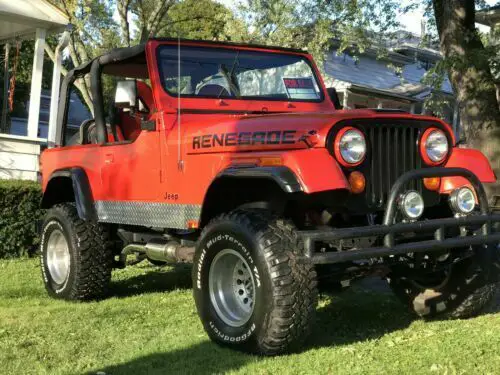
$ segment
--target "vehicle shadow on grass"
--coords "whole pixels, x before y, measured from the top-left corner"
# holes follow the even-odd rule
[[[152,266],[144,269],[145,273],[119,280],[113,280],[110,287],[110,296],[120,298],[149,293],[159,293],[179,289],[190,289],[192,286],[191,273],[192,265],[184,264],[179,264],[168,267],[156,267]]]
[[[416,318],[405,306],[395,299],[390,291],[380,290],[378,286],[374,288],[370,285],[361,285],[339,294],[322,298],[317,313],[317,320],[313,329],[313,333],[307,343],[310,348],[346,345],[367,340],[377,339],[389,333],[407,328]]]
[[[228,349],[224,349],[209,341],[205,341],[184,349],[161,353],[157,353],[134,359],[131,361],[86,373],[88,374],[116,375],[127,374],[169,375],[174,374],[195,374],[199,375],[220,374],[233,370],[237,370],[242,367],[250,363],[259,361],[259,358],[254,356],[245,354]]]
[[[329,347],[342,346],[362,341],[379,338],[388,333],[407,328],[415,318],[389,293],[385,290],[380,290],[362,285],[337,295],[322,297],[317,313],[317,319],[313,333],[305,343],[302,352],[322,347]],[[151,374],[206,374],[223,373],[236,370],[250,363],[262,361],[260,357],[249,355],[222,348],[208,340],[190,347],[170,352],[157,353],[134,359],[128,362],[103,368],[97,372],[108,374],[146,373]],[[151,285],[155,291],[159,285]]]

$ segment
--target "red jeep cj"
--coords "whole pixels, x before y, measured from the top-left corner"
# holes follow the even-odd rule
[[[50,296],[72,300],[89,300],[105,296],[113,267],[125,266],[127,255],[157,263],[193,262],[193,290],[198,313],[210,338],[219,343],[254,353],[277,354],[295,349],[304,339],[314,319],[318,287],[334,289],[373,273],[386,277],[396,295],[420,316],[464,318],[478,313],[493,297],[498,269],[496,249],[500,236],[491,229],[500,217],[490,213],[482,183],[493,183],[496,179],[485,157],[479,151],[457,147],[450,126],[436,118],[385,110],[343,110],[336,108],[310,55],[301,50],[234,44],[154,39],[144,45],[115,50],[69,72],[61,87],[56,146],[42,153],[44,206],[48,211],[42,227],[41,261],[44,281]],[[77,131],[67,126],[70,93],[73,82],[88,77],[93,95],[95,117],[84,122]],[[103,95],[103,88],[111,82],[117,83],[115,99]]]

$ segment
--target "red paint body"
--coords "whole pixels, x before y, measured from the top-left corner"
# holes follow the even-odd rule
[[[167,193],[179,194],[175,203],[202,205],[207,191],[214,179],[221,171],[238,162],[252,161],[268,156],[281,158],[283,165],[291,169],[297,176],[306,194],[337,189],[349,189],[348,182],[339,164],[325,146],[328,133],[340,120],[382,118],[430,120],[443,123],[436,118],[400,113],[378,113],[372,110],[336,110],[329,98],[322,79],[320,85],[326,97],[321,103],[225,99],[183,98],[179,101],[183,111],[180,129],[177,115],[178,98],[169,95],[162,87],[157,64],[156,49],[163,42],[152,40],[146,45],[146,54],[152,91],[150,119],[156,122],[156,131],[139,131],[134,142],[126,144],[96,144],[55,148],[46,150],[42,156],[44,190],[54,171],[74,167],[82,167],[88,175],[94,200],[164,202]],[[311,148],[303,142],[274,145],[240,145],[193,149],[193,138],[209,134],[281,131],[295,131],[295,140],[312,131],[317,131]],[[488,161],[479,151],[454,148],[445,167],[461,166],[474,172],[482,182],[489,183],[496,180]],[[445,193],[464,183],[461,178],[446,178],[441,185],[441,191]],[[215,114],[188,113],[195,110],[221,111]],[[234,112],[263,112],[271,113],[258,115],[234,114]],[[321,77],[310,55],[301,54],[311,61],[316,73]],[[257,48],[222,46],[221,47],[253,50]],[[186,45],[204,46],[203,43],[185,42]],[[182,170],[178,167],[180,159],[184,164]],[[445,128],[452,134],[450,127],[444,123]],[[286,53],[281,51],[270,51],[276,53]],[[127,133],[134,132],[127,127]]]

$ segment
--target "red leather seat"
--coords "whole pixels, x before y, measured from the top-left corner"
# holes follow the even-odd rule
[[[120,127],[123,134],[124,139],[130,141],[134,141],[139,135],[141,131],[141,119],[137,116],[131,116],[129,112],[125,112],[122,110],[120,110],[119,115]],[[139,100],[147,107],[148,113],[146,116],[146,120],[150,119],[151,114],[155,112],[155,108],[152,90],[146,83],[141,81],[137,81],[137,95]]]

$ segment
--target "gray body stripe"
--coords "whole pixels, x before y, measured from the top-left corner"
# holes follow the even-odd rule
[[[181,204],[157,203],[130,201],[95,201],[95,207],[99,222],[133,225],[161,228],[187,229],[187,221],[199,221],[201,213],[201,205]]]

